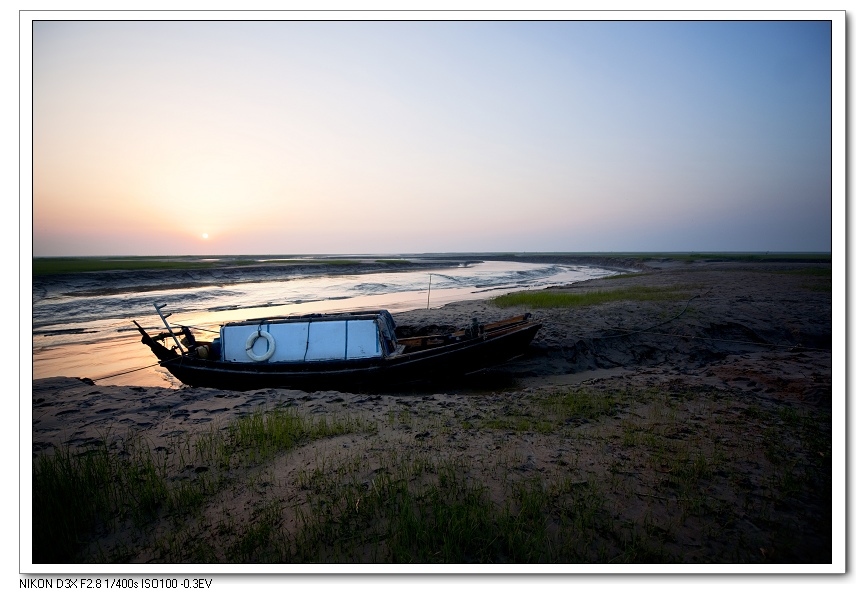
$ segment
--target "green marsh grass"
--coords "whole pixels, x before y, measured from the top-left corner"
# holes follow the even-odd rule
[[[512,482],[504,502],[494,502],[487,487],[469,478],[472,469],[453,459],[434,461],[428,459],[419,464],[412,462],[379,468],[373,480],[364,480],[332,468],[321,469],[307,485],[308,499],[295,506],[295,515],[301,527],[296,539],[285,538],[280,556],[285,561],[304,562],[485,563],[527,563],[598,560],[598,553],[587,546],[594,536],[610,525],[610,519],[596,484],[559,480],[548,484],[537,478]]]
[[[626,392],[615,392],[597,391],[590,388],[575,389],[545,393],[523,402],[521,406],[507,409],[501,414],[478,421],[478,425],[484,428],[522,432],[533,432],[548,434],[559,431],[568,425],[575,425],[615,414],[631,397]]]
[[[68,258],[59,257],[55,258],[33,258],[33,275],[45,275],[122,270],[170,270],[203,269],[212,268],[219,265],[215,262],[202,262],[140,258]]]
[[[205,269],[235,266],[249,266],[259,264],[284,264],[345,266],[362,264],[359,260],[336,259],[276,259],[263,262],[253,259],[227,258],[208,262],[180,257],[172,258],[137,257],[41,257],[32,259],[33,275],[46,275],[109,271],[166,270],[182,270]]]
[[[351,433],[376,432],[375,423],[366,423],[349,415],[312,418],[300,415],[296,410],[289,408],[279,408],[271,411],[259,411],[239,419],[229,426],[227,439],[222,445],[223,455],[232,452],[243,452],[249,464],[259,463],[280,452],[290,450],[302,442]]]
[[[194,437],[186,436],[157,451],[133,434],[118,446],[109,446],[106,440],[99,444],[77,449],[62,447],[48,454],[40,454],[33,462],[33,557],[35,562],[68,562],[73,559],[82,542],[100,528],[113,527],[128,520],[139,526],[155,518],[161,513],[194,513],[214,494],[232,482],[232,473],[241,467],[259,464],[302,443],[354,432],[375,432],[376,426],[348,416],[311,418],[298,415],[294,410],[282,408],[269,411],[262,410],[231,422],[226,431],[210,430]]]
[[[684,295],[682,287],[655,287],[637,286],[617,289],[602,290],[583,293],[569,293],[549,290],[512,293],[493,298],[492,303],[499,307],[513,307],[517,306],[535,308],[553,308],[591,306],[610,302],[627,300],[648,301],[659,301],[681,299]]]
[[[804,282],[799,287],[810,291],[825,292],[832,292],[832,286],[831,282],[832,274],[832,269],[829,267],[807,267],[785,270],[769,270],[764,272],[772,274],[803,277]]]
[[[66,447],[57,450],[52,454],[38,457],[33,463],[33,539],[34,561],[51,563],[66,562],[72,559],[82,539],[90,532],[99,527],[110,529],[119,521],[130,519],[140,524],[150,519],[168,497],[169,488],[164,466],[138,441],[132,441],[123,454],[110,450],[106,443],[77,450]]]
[[[382,434],[376,424],[356,417],[300,413],[293,406],[257,412],[221,428],[178,440],[156,453],[141,440],[91,448],[92,453],[66,450],[34,461],[35,482],[44,493],[34,509],[55,510],[34,520],[34,539],[55,561],[142,558],[163,562],[232,563],[548,563],[761,562],[760,548],[770,540],[786,559],[801,554],[793,543],[804,543],[786,512],[816,492],[826,506],[822,518],[831,516],[831,420],[828,414],[745,399],[720,389],[634,387],[620,384],[520,392],[476,414],[457,414],[447,424],[420,405],[381,412]],[[139,535],[112,550],[80,556],[83,543],[131,524]],[[461,441],[477,438],[499,450],[485,461],[464,453]],[[359,433],[362,446],[339,441],[317,446],[314,440]],[[77,523],[58,545],[56,529],[63,521]],[[548,449],[528,465],[524,445]],[[295,466],[294,451],[303,444],[306,463]],[[430,445],[454,437],[453,450]],[[692,549],[694,541],[725,544]],[[240,502],[249,514],[233,515]]]

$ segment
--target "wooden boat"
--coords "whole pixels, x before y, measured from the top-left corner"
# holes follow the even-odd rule
[[[167,330],[153,337],[133,320],[142,336],[142,342],[151,348],[162,366],[183,383],[192,386],[237,390],[283,387],[311,391],[327,389],[359,390],[403,385],[434,379],[453,378],[499,364],[523,353],[541,327],[526,314],[486,324],[479,324],[476,319],[464,329],[441,335],[397,337],[396,324],[387,310],[350,313],[304,315],[250,320],[227,323],[221,326],[219,338],[209,342],[198,340],[188,327],[180,326],[178,333],[169,325],[160,309],[166,306],[154,304]],[[165,346],[166,339],[172,339],[174,346]]]

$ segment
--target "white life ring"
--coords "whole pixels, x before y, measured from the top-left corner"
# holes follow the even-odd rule
[[[271,334],[264,330],[256,330],[258,331],[251,333],[246,342],[246,352],[248,357],[254,361],[260,362],[268,360],[274,353],[275,349],[275,340]],[[253,352],[253,346],[259,337],[264,338],[267,342],[268,346],[267,350],[263,355],[259,355]]]

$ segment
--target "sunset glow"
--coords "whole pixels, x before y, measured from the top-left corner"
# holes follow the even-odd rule
[[[829,251],[831,234],[832,20],[779,21],[432,21],[201,21],[37,21],[33,23],[33,255],[249,253],[366,253],[460,251],[603,251],[752,250]],[[188,233],[195,222],[208,226],[208,232]]]

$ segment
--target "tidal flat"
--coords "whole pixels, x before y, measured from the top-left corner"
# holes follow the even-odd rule
[[[458,383],[379,393],[312,392],[272,389],[252,392],[90,385],[73,378],[41,378],[33,384],[33,560],[37,563],[211,563],[690,564],[824,564],[832,562],[832,492],[844,477],[833,476],[832,330],[831,263],[821,261],[653,257],[632,264],[637,271],[531,293],[522,302],[472,301],[395,314],[399,326],[457,328],[475,316],[482,322],[527,310],[544,325],[526,356]]]

